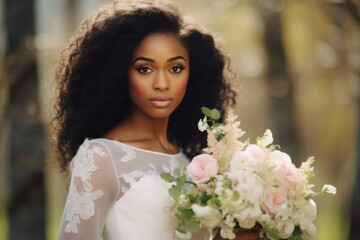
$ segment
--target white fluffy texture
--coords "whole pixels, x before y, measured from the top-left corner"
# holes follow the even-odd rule
[[[224,125],[219,127],[220,131],[225,135],[221,140],[222,141],[217,141],[213,134],[208,130],[207,146],[204,150],[205,153],[213,155],[217,159],[219,163],[219,172],[222,173],[226,171],[229,165],[230,160],[232,155],[235,151],[242,150],[246,145],[246,143],[241,142],[240,139],[245,133],[240,128],[240,122],[235,120],[238,118],[234,115],[232,110],[230,109],[226,117],[226,125]]]
[[[176,218],[171,214],[170,209],[173,203],[172,200],[168,194],[168,190],[163,180],[157,175],[143,177],[127,191],[119,201],[117,201],[114,207],[114,211],[109,215],[110,225],[115,224],[120,231],[118,231],[120,239],[135,240],[141,239],[156,240],[163,240],[174,239],[174,230],[176,226]]]

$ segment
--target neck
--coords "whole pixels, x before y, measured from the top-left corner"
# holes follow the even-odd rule
[[[143,139],[148,139],[157,140],[160,142],[167,142],[167,129],[168,125],[169,117],[161,118],[153,118],[149,116],[141,111],[134,110],[129,116],[129,117],[124,120],[124,124],[129,126],[133,135],[140,139],[145,138]]]
[[[177,150],[168,140],[167,136],[167,132],[169,117],[161,118],[153,118],[137,108],[133,108],[132,112],[115,128],[105,135],[106,138],[112,139],[116,139],[123,142],[145,149],[171,153],[177,152]]]

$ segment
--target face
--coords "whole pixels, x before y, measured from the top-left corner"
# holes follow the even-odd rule
[[[153,118],[161,118],[168,117],[176,108],[184,97],[189,75],[189,59],[187,50],[175,35],[164,33],[154,33],[145,37],[135,51],[129,71],[129,91],[133,106],[133,110],[139,110],[144,113]]]

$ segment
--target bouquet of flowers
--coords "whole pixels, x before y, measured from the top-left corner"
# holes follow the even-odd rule
[[[289,239],[293,240],[314,239],[316,235],[316,228],[313,222],[316,218],[317,210],[313,197],[319,195],[330,195],[336,193],[336,188],[330,185],[325,185],[320,192],[314,192],[308,180],[315,176],[312,165],[315,158],[311,157],[298,168],[293,164],[289,155],[279,150],[279,147],[272,144],[273,138],[270,130],[266,130],[262,137],[257,138],[256,144],[250,144],[249,140],[243,141],[239,140],[245,133],[239,128],[240,124],[230,108],[224,125],[217,122],[221,117],[219,110],[203,107],[204,118],[199,121],[198,126],[200,131],[207,131],[208,146],[204,149],[204,153],[193,158],[190,164],[185,168],[177,169],[171,173],[166,172],[161,175],[163,179],[170,183],[169,194],[174,200],[173,210],[178,222],[176,233],[181,239],[190,239],[192,233],[196,232],[201,228],[206,228],[213,232],[220,230],[221,238],[234,239],[238,228],[251,229],[255,226],[260,226],[260,236],[261,240],[272,239]]]

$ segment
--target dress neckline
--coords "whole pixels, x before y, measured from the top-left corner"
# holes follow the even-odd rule
[[[170,154],[171,153],[156,152],[158,151],[149,150],[133,146],[120,141],[115,139],[100,138],[98,139],[102,139],[117,143],[122,145],[133,149],[139,151],[154,154],[166,156],[173,157],[177,157],[182,155],[183,153],[181,149],[180,148],[178,153]]]

